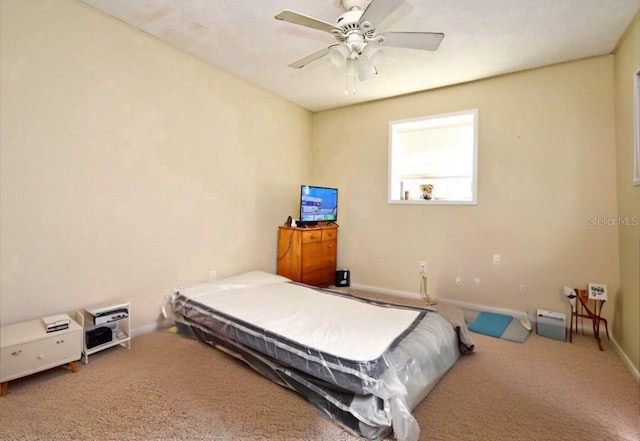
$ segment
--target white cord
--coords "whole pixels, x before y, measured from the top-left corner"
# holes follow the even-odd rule
[[[420,288],[420,292],[421,296],[427,303],[431,303],[430,295],[429,290],[429,276],[421,271]]]

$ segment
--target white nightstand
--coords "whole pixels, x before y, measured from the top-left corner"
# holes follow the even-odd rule
[[[82,347],[82,327],[69,317],[69,328],[47,333],[42,318],[5,326],[0,329],[0,396],[6,396],[9,381],[68,363],[73,373],[77,371],[75,361],[80,359]]]

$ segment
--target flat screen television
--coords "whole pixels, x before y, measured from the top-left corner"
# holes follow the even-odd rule
[[[335,188],[322,187],[307,185],[302,185],[300,193],[300,225],[314,225],[320,222],[337,222],[338,195],[338,190]]]

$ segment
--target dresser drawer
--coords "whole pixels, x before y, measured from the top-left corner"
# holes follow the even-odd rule
[[[328,228],[322,230],[322,240],[325,241],[329,241],[333,240],[333,241],[337,240],[337,235],[338,229],[336,228]]]
[[[322,230],[318,229],[313,229],[311,230],[303,231],[301,234],[302,240],[302,244],[305,244],[319,242],[323,239],[323,234]]]
[[[305,245],[303,246],[302,257],[302,273],[303,275],[310,272],[326,268],[334,268],[335,272],[336,260],[336,241],[323,241]]]

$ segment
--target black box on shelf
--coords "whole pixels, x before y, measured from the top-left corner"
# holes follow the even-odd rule
[[[87,350],[103,344],[108,343],[112,341],[112,329],[108,327],[100,327],[86,332],[86,344]]]

